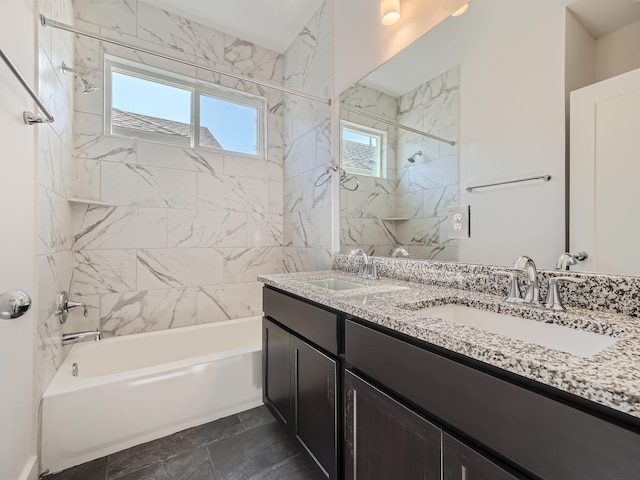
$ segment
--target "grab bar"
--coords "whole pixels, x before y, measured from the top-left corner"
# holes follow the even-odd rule
[[[15,76],[38,106],[41,112],[45,115],[45,119],[31,112],[27,111],[23,112],[23,118],[26,124],[30,125],[42,123],[53,123],[54,119],[22,74],[19,71],[16,66],[3,49],[0,46],[0,56]]]
[[[477,189],[495,186],[522,182],[536,180],[541,179],[547,182],[551,179],[551,175],[543,175],[541,176],[531,177],[522,179],[507,181],[489,184],[480,185],[468,187],[466,189],[467,192],[471,192],[472,190]]]

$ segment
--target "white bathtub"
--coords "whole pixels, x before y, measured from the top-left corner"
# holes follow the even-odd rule
[[[74,345],[44,394],[42,406],[42,469],[56,472],[166,435],[255,407],[262,403],[261,376],[261,317],[248,318],[142,334],[130,335]],[[71,375],[74,362],[78,364],[78,376]]]

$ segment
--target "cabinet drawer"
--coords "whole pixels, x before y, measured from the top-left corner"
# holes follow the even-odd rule
[[[523,388],[354,322],[345,322],[345,359],[351,365],[468,436],[544,480],[625,479],[637,479],[640,468],[640,435],[632,431],[527,389]]]
[[[447,434],[443,434],[443,441],[442,446],[443,454],[442,458],[443,466],[443,480],[517,480],[518,479],[488,459]]]
[[[300,336],[305,338],[334,355],[338,355],[337,315],[266,287],[263,290],[263,308],[265,315],[288,327]]]

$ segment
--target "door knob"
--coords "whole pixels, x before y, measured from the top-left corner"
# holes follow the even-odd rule
[[[31,306],[32,301],[30,297],[27,293],[17,290],[19,291],[11,291],[0,294],[0,319],[6,320],[18,318],[25,314]]]

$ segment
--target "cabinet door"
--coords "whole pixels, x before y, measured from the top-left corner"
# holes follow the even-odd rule
[[[336,388],[337,362],[296,337],[292,337],[293,375],[294,417],[294,435],[297,440],[311,455],[328,479],[337,479],[337,421]]]
[[[492,462],[488,459],[455,439],[447,434],[443,434],[443,480],[517,480],[517,478]]]
[[[263,317],[263,399],[264,403],[276,417],[285,425],[289,426],[292,415],[291,374],[291,360],[290,356],[291,342],[291,335],[287,332]]]
[[[346,438],[345,461],[345,479],[350,480],[387,480],[392,479],[415,480],[441,480],[441,431],[436,427],[351,372],[345,371],[345,434]]]

